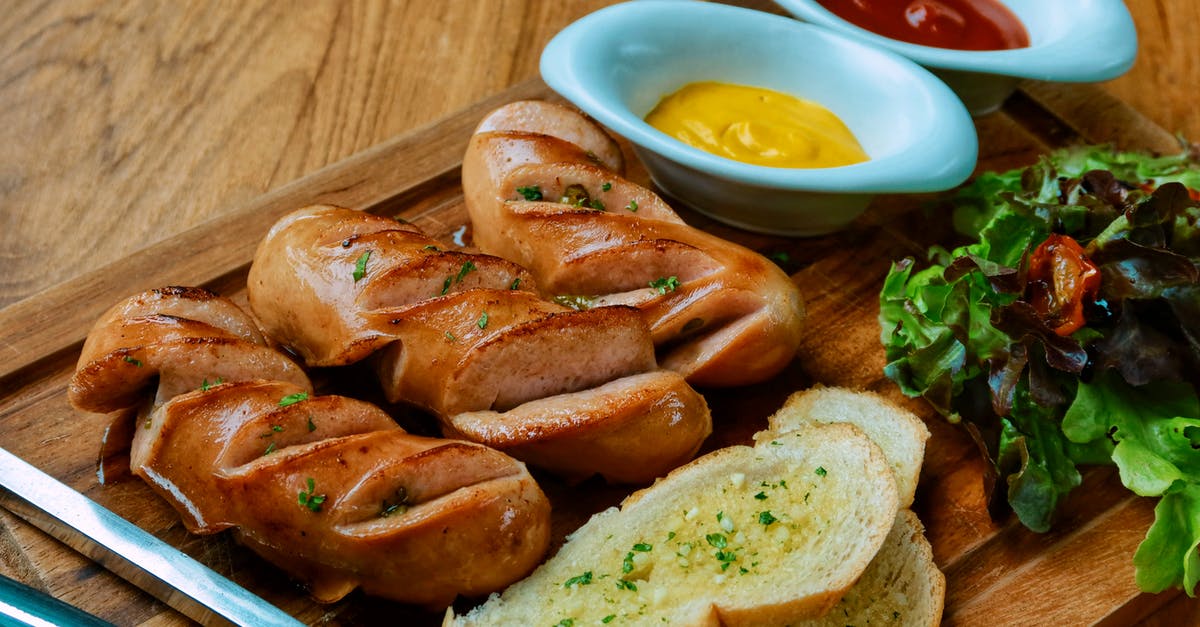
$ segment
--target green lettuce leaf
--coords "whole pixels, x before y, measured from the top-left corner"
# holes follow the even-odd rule
[[[1196,585],[1200,577],[1200,500],[1200,485],[1192,483],[1163,496],[1155,508],[1155,521],[1134,556],[1135,579],[1140,589],[1156,593],[1181,585],[1189,596],[1195,596]]]
[[[1035,404],[1024,389],[1018,389],[1009,418],[1002,419],[1003,430],[1001,434],[998,461],[1002,472],[1007,471],[1008,500],[1014,512],[1025,527],[1038,532],[1048,531],[1053,523],[1059,502],[1082,481],[1074,461],[1069,456],[1067,442],[1061,431],[1053,411]]]
[[[1200,401],[1191,385],[1164,381],[1133,387],[1113,372],[1103,372],[1090,383],[1081,382],[1074,400],[1062,419],[1062,433],[1077,444],[1109,437],[1115,444],[1112,458],[1119,470],[1124,485],[1140,496],[1162,496],[1175,487],[1177,482],[1200,482]]]

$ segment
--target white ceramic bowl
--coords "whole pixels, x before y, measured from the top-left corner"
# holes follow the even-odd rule
[[[568,26],[547,45],[541,57],[541,74],[549,86],[609,128],[628,139],[658,186],[669,195],[718,220],[753,231],[792,235],[817,235],[843,228],[863,211],[874,194],[939,191],[960,184],[973,170],[977,155],[977,139],[973,121],[957,97],[928,71],[898,55],[792,19],[735,7],[688,0],[645,0],[606,7]],[[732,161],[687,145],[651,127],[643,118],[663,98],[690,82],[711,81],[759,86],[818,102],[841,118],[858,139],[871,160],[848,166],[814,169],[771,168]]]
[[[1061,82],[1095,82],[1117,78],[1131,67],[1136,56],[1137,40],[1135,26],[1123,0],[1000,0],[1025,26],[1031,44],[1025,48],[989,51],[966,51],[924,46],[891,39],[859,27],[830,12],[814,0],[775,0],[777,4],[799,19],[834,30],[868,43],[886,48],[909,58],[930,69],[955,90],[974,116],[996,110],[1013,91],[1021,79]]]

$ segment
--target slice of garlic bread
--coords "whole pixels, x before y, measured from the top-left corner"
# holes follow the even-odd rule
[[[945,592],[945,577],[933,561],[932,549],[924,534],[924,527],[915,513],[908,509],[900,511],[895,523],[884,544],[864,574],[839,603],[822,618],[792,623],[790,627],[869,627],[879,625],[894,627],[913,627],[939,625],[943,611]]]
[[[899,514],[887,540],[860,580],[826,616],[792,625],[839,627],[881,625],[926,626],[940,623],[944,603],[945,578],[933,561],[932,549],[924,534],[924,528],[915,513],[905,508]],[[910,412],[877,394],[834,387],[815,386],[792,394],[781,408],[769,418],[769,429],[755,435],[756,441],[771,440],[778,432],[791,430],[806,424],[848,423],[858,426],[883,450],[894,473],[902,508],[912,504],[922,465],[929,433],[923,422]]]
[[[922,420],[902,407],[875,393],[818,385],[791,395],[780,409],[768,419],[768,429],[755,435],[756,441],[773,438],[776,433],[788,431],[808,423],[848,423],[858,426],[882,449],[895,474],[901,507],[908,507],[912,505],[923,462],[926,442],[931,435]]]
[[[717,450],[682,467],[613,508],[597,514],[573,534],[555,556],[529,576],[464,616],[447,615],[446,625],[782,625],[825,615],[858,580],[883,544],[898,514],[898,500],[893,475],[881,450],[857,426],[812,424],[759,441],[754,447],[735,446]]]

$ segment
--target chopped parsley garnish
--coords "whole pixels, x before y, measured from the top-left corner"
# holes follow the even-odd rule
[[[612,186],[611,182],[604,182],[601,187],[602,191],[606,192],[611,190]]]
[[[818,466],[815,471],[815,473],[819,476],[824,477],[828,474],[827,473],[826,469],[822,466]]]
[[[649,286],[655,289],[660,294],[665,294],[670,291],[673,291],[679,287],[680,282],[676,276],[672,276],[668,277],[661,277],[649,282]]]
[[[307,392],[300,392],[293,394],[282,397],[278,404],[281,407],[286,407],[300,402],[305,400],[309,397]]]
[[[777,522],[777,518],[769,511],[764,511],[759,513],[758,518],[759,523],[765,526],[768,526],[775,522]]]
[[[733,551],[719,550],[713,555],[721,564],[721,570],[724,571],[737,559],[736,555]]]
[[[521,278],[517,277],[511,282],[509,289],[512,290],[517,290],[519,287],[521,282]]]
[[[476,324],[481,330],[486,328],[488,324],[489,318],[487,311],[482,312]]]
[[[309,432],[314,432],[317,427],[313,420],[313,416],[310,414],[307,418],[307,428]]]
[[[650,552],[652,549],[652,545],[645,543],[638,543],[632,546],[633,551],[640,552]]]
[[[722,534],[714,533],[712,534],[707,534],[705,538],[708,544],[718,549],[723,549],[727,547],[727,538]]]
[[[268,455],[272,453],[276,450],[276,443],[273,441],[269,443],[264,451],[263,456]]]
[[[633,571],[634,567],[633,558],[633,552],[628,552],[623,560],[622,567],[622,573],[627,574]]]
[[[764,500],[768,498],[768,497],[765,492],[760,491],[760,492],[754,495],[754,498],[758,500]]]
[[[565,581],[563,585],[564,588],[569,588],[573,586],[577,586],[588,585],[592,583],[593,577],[592,571],[586,571],[581,575],[572,577]]]
[[[429,244],[423,247],[423,250],[428,250],[436,252],[439,252],[440,250],[437,245]]]
[[[446,278],[441,289],[440,295],[444,295],[447,294],[451,286],[462,282],[467,274],[477,269],[476,265],[470,260],[463,263],[459,271],[455,276]]]
[[[638,204],[636,200],[631,200],[627,206],[625,207],[628,211],[636,213],[638,210]]]
[[[298,495],[298,502],[300,506],[306,507],[311,511],[315,513],[320,512],[321,508],[327,497],[323,494],[319,495],[315,494],[315,482],[313,478],[309,477],[306,481],[307,490],[301,490]]]
[[[139,360],[127,355],[123,356],[123,360],[127,363],[133,364],[136,367],[142,367],[143,363]]]
[[[633,582],[622,579],[618,579],[616,582],[617,589],[623,589],[632,591],[637,592],[637,586]]]
[[[223,383],[223,379],[219,377],[214,380],[211,384],[206,377],[203,381],[200,388],[199,387],[200,391],[207,391],[213,387],[219,385]]]
[[[534,185],[528,186],[517,187],[516,190],[526,201],[535,201],[542,200],[543,194],[538,185]]]
[[[456,340],[456,336],[452,333],[449,331],[445,331],[444,335],[447,339],[448,340],[452,342]]]
[[[564,618],[553,627],[574,627],[574,620],[570,618]]]
[[[611,614],[602,618],[601,621],[602,623],[607,624],[609,623],[616,618],[616,614]]]
[[[477,269],[475,265],[472,261],[469,260],[464,262],[455,278],[455,283],[461,283],[467,274]]]
[[[366,265],[372,251],[368,250],[363,252],[356,261],[353,273],[353,278],[355,282],[357,282],[366,276]]]

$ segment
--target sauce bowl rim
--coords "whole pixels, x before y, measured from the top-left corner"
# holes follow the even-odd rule
[[[961,183],[974,171],[979,145],[972,119],[961,101],[947,86],[927,70],[904,56],[792,18],[737,7],[686,0],[640,0],[606,7],[579,19],[558,33],[545,47],[540,63],[543,80],[560,95],[641,150],[647,151],[678,165],[734,182],[783,191],[835,193],[892,193],[941,191]],[[607,53],[595,43],[597,33],[620,32],[631,24],[653,24],[655,28],[680,28],[676,25],[699,19],[716,21],[723,28],[744,28],[753,33],[766,28],[796,36],[797,45],[838,46],[853,50],[859,58],[883,63],[889,71],[903,71],[909,93],[899,97],[921,98],[931,125],[936,120],[936,129],[897,152],[860,163],[836,167],[803,169],[779,168],[742,163],[692,147],[653,128],[622,103],[620,107],[599,97],[596,56]],[[882,67],[866,68],[863,72],[882,72]],[[914,157],[914,147],[922,150]]]
[[[925,66],[939,69],[1000,75],[1046,81],[1075,82],[1095,82],[1116,78],[1130,69],[1135,61],[1138,43],[1135,25],[1123,0],[1069,0],[1082,9],[1072,15],[1071,30],[1043,43],[1032,42],[1028,47],[997,50],[962,50],[929,46],[901,41],[870,31],[840,17],[827,9],[815,0],[774,0],[776,4],[800,20],[832,29],[872,44],[887,48],[912,59]],[[1083,37],[1094,38],[1097,43],[1081,47],[1078,40]],[[1006,0],[997,0],[1008,7]]]

